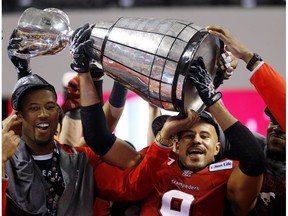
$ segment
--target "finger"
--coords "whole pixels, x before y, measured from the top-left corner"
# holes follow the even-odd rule
[[[10,137],[12,138],[10,139],[14,142],[12,143],[15,143],[17,147],[20,143],[20,139],[21,140],[19,135],[14,135]]]
[[[231,67],[231,63],[229,62],[230,63],[225,63],[225,67],[227,68]]]
[[[23,39],[24,38],[16,37],[18,38],[14,38],[10,39],[9,44],[13,44],[21,42]]]
[[[92,30],[90,29],[89,28],[89,24],[86,24],[81,28],[80,29],[75,36],[75,40],[77,40],[78,42],[79,38],[79,37],[83,36],[83,32],[87,31],[88,30]]]
[[[73,32],[72,37],[73,39],[81,30],[86,29],[89,27],[89,24],[87,23],[85,24],[81,27],[78,28]]]
[[[226,71],[224,74],[224,78],[227,79],[228,79],[233,75],[233,71],[231,72]]]
[[[89,24],[87,22],[85,25],[79,28],[74,31],[71,38],[72,38],[72,43],[73,47],[77,47],[79,43],[78,40],[78,39],[87,28],[89,28]]]
[[[206,69],[203,57],[201,55],[199,58],[198,56],[198,61],[200,65],[203,69]]]
[[[231,56],[229,54],[228,56],[224,55],[223,59],[225,63],[230,63],[232,60]]]
[[[17,118],[17,114],[16,116],[15,114],[11,116],[7,122],[6,126],[5,124],[2,130],[2,133],[6,133],[10,130],[12,125],[13,125]]]
[[[17,29],[14,29],[10,37],[10,39],[15,37],[17,32]]]
[[[88,28],[90,29],[87,29],[84,31],[83,32],[80,36],[79,34],[79,38],[77,39],[78,43],[80,43],[86,41],[87,41],[87,38],[88,40],[91,34],[92,30],[93,29]]]
[[[229,73],[234,72],[234,68],[232,67],[230,67],[226,69],[226,73],[227,72]]]

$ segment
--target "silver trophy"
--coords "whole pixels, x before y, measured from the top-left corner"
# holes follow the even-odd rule
[[[93,59],[101,66],[107,75],[123,84],[129,89],[137,94],[147,101],[157,106],[166,110],[179,112],[188,109],[192,109],[198,112],[202,111],[206,107],[200,98],[196,89],[191,82],[188,76],[189,69],[191,65],[191,61],[202,55],[206,68],[210,73],[213,79],[215,78],[217,69],[216,63],[223,45],[219,39],[211,35],[203,28],[191,22],[172,19],[159,19],[127,17],[121,17],[115,22],[96,22],[91,35],[94,40],[94,55]],[[18,21],[17,36],[22,37],[23,49],[14,53],[20,57],[34,57],[38,55],[49,55],[54,54],[60,51],[69,43],[69,39],[73,31],[70,29],[69,18],[64,12],[57,9],[49,9],[41,10],[34,8],[27,8]]]
[[[69,42],[69,39],[73,32],[70,27],[70,22],[68,16],[62,11],[58,9],[54,8],[49,8],[41,10],[34,8],[27,8],[23,13],[18,21],[16,32],[16,37],[22,38],[19,49],[15,50],[13,54],[21,58],[29,58],[41,55],[53,55],[59,52],[65,48]]]

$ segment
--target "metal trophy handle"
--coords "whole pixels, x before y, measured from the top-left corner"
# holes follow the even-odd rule
[[[203,57],[206,68],[214,79],[216,75],[216,63],[223,45],[218,38],[211,35],[203,28],[191,22],[172,19],[161,19],[122,17],[113,23],[109,22],[96,22],[90,37],[94,39],[93,50],[93,59],[100,64],[107,75],[120,82],[147,101],[161,108],[171,111],[183,111],[187,109],[192,109],[198,112],[203,110],[205,106],[200,98],[196,89],[192,84],[188,76],[189,69],[191,65],[191,61],[195,59],[199,56]],[[56,9],[41,10],[28,8],[21,17],[18,23],[18,30],[25,33],[19,36],[25,35],[27,43],[31,44],[29,48],[34,46],[38,47],[40,38],[44,45],[37,49],[30,51],[31,56],[41,55],[54,54],[60,51],[67,45],[71,32],[68,16],[63,12]],[[30,40],[29,35],[39,35],[39,40]],[[30,23],[24,28],[19,24],[25,22]],[[45,26],[50,23],[49,27]],[[23,18],[24,14],[27,18]]]

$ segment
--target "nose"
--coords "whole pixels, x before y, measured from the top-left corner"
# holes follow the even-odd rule
[[[275,125],[273,128],[274,131],[277,132],[283,132],[283,129],[279,126],[281,125]]]
[[[194,136],[193,143],[197,144],[200,143],[201,143],[202,140],[199,134],[197,134]]]
[[[41,108],[40,110],[39,117],[46,117],[48,114],[45,108]]]

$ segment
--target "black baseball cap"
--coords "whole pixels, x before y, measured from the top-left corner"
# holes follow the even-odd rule
[[[57,98],[57,95],[54,87],[50,84],[44,79],[38,75],[36,74],[30,74],[32,75],[28,75],[21,78],[17,81],[12,92],[11,103],[13,109],[17,111],[19,110],[19,103],[21,98],[27,90],[31,90],[33,88],[38,88],[45,87],[53,92]]]

